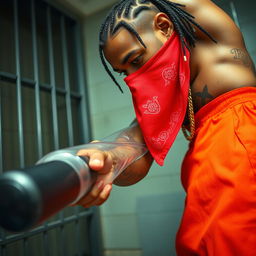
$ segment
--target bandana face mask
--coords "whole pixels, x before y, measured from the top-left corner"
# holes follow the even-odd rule
[[[182,125],[186,113],[190,78],[190,70],[189,65],[190,53],[186,48],[186,57],[184,57],[180,40],[177,34],[174,31],[171,36],[158,52],[145,64],[141,68],[124,79],[132,94],[133,102],[137,119],[143,134],[147,146],[152,156],[159,165],[163,165],[164,160],[176,137]]]

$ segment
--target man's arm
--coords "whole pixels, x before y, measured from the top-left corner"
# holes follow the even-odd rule
[[[153,160],[152,156],[148,151],[145,155],[126,168],[117,178],[114,182],[115,185],[123,186],[127,186],[132,185],[138,182],[146,176],[152,164]],[[144,143],[144,141],[142,133],[140,128],[136,120],[134,120],[130,127],[126,132],[130,138],[131,138],[135,141],[140,143]]]
[[[111,152],[112,151],[102,151],[95,149],[87,150],[81,150],[77,155],[89,157],[89,165],[91,169],[97,172],[97,178],[95,184],[92,188],[90,192],[81,199],[77,204],[87,208],[104,203],[108,198],[110,194],[112,188],[112,184],[104,184],[104,176],[112,171],[113,167],[115,164],[115,158]],[[149,152],[143,156],[129,166],[114,180],[114,184],[121,186],[128,186],[136,183],[145,177],[147,174],[153,161],[153,159]],[[128,137],[130,141],[141,143],[144,143],[144,141],[141,130],[136,121],[131,126],[126,129],[125,132],[120,134],[120,137],[116,138],[117,142],[125,142]],[[119,149],[118,147],[114,150],[121,150],[120,154],[125,154],[125,148],[120,147]]]
[[[229,44],[234,45],[238,43],[240,44],[242,35],[239,29],[229,15],[227,14],[213,2],[210,0],[169,0],[172,2],[181,4],[185,6],[184,10],[185,10],[189,13],[195,17],[195,21],[201,26],[209,33],[210,33],[212,37],[216,39],[219,43],[229,45]],[[208,40],[210,39],[203,33],[200,30],[196,29],[196,32],[198,36],[199,40],[203,41]]]

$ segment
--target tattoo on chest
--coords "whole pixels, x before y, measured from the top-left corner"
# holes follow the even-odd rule
[[[231,48],[231,54],[235,55],[233,57],[234,59],[242,62],[244,66],[248,67],[249,68],[252,66],[250,58],[247,52],[241,49],[237,48],[233,48],[232,50]]]
[[[201,107],[205,105],[209,102],[214,98],[210,93],[209,95],[208,87],[206,84],[205,87],[204,86],[203,91],[199,92],[194,92],[193,94],[193,98],[195,110],[197,110],[201,108]]]

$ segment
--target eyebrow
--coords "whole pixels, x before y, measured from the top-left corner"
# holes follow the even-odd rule
[[[136,50],[132,50],[122,59],[121,64],[124,65],[127,61],[128,63],[129,58],[133,55],[137,53],[138,49],[134,49]],[[122,71],[122,70],[114,68],[113,67],[113,71],[118,72]]]

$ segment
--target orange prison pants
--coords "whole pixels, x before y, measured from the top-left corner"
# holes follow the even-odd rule
[[[189,150],[185,157],[182,168],[182,184],[187,194],[184,212],[180,228],[177,235],[176,246],[178,256],[256,256],[256,87],[247,87],[234,90],[217,98],[202,108],[195,116],[197,129],[195,139],[191,142]]]

